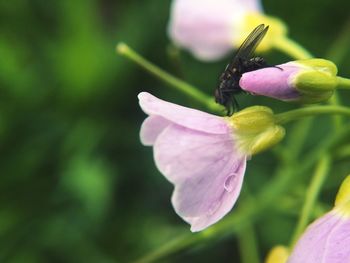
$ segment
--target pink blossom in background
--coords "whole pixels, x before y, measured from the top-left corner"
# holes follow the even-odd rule
[[[144,112],[150,116],[143,122],[140,133],[141,142],[145,145],[153,147],[155,163],[160,172],[174,185],[174,191],[171,200],[177,214],[191,225],[191,231],[200,231],[215,223],[228,213],[234,205],[239,195],[241,189],[246,166],[246,154],[240,151],[236,145],[235,132],[230,126],[226,119],[197,110],[181,106],[161,100],[146,92],[141,92],[138,97],[140,105]]]
[[[259,1],[255,0],[173,0],[170,12],[170,19],[168,27],[168,32],[171,39],[177,46],[189,50],[193,55],[199,59],[208,61],[220,59],[231,51],[236,44],[241,41],[242,28],[244,27],[244,19],[247,14],[263,12]]]
[[[338,192],[336,199],[334,208],[329,212],[311,224],[305,231],[296,244],[287,262],[288,263],[346,263],[350,262],[350,174],[344,180]]]
[[[343,217],[341,214],[331,211],[310,225],[297,243],[292,253],[287,262],[288,263],[327,263],[345,263],[350,262],[350,217]]]

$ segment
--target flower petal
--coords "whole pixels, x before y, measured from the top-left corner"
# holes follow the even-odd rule
[[[144,112],[150,115],[156,115],[175,123],[185,127],[199,131],[210,133],[219,134],[224,134],[229,133],[230,129],[228,125],[223,118],[213,115],[197,110],[181,106],[159,99],[152,95],[146,92],[141,92],[138,96],[140,105]]]
[[[152,146],[160,133],[168,126],[171,122],[159,116],[148,116],[142,124],[140,132],[140,139],[142,144],[146,146]]]
[[[246,1],[236,0],[174,0],[171,7],[171,15],[168,29],[170,37],[176,45],[187,49],[193,53],[198,59],[210,61],[219,59],[231,51],[240,39],[240,34],[244,25],[244,18],[247,13],[257,12],[261,12],[261,6],[257,0],[250,0]]]
[[[244,73],[241,78],[239,84],[243,90],[255,95],[266,96],[282,100],[295,100],[300,98],[300,94],[290,82],[293,77],[296,73],[300,72],[301,68],[297,66],[292,63],[288,63],[280,65],[276,67],[269,67],[257,70]]]
[[[172,200],[174,206],[177,213],[184,218],[185,221],[191,224],[191,231],[194,232],[200,231],[206,228],[220,220],[223,217],[232,209],[240,193],[243,181],[246,164],[246,159],[244,158],[238,162],[234,159],[229,161],[230,164],[224,170],[217,173],[214,178],[207,179],[209,174],[204,174],[202,178],[194,179],[190,178],[176,189],[175,189]]]
[[[235,150],[234,141],[230,134],[221,135],[205,133],[193,130],[173,124],[168,126],[158,137],[154,146],[154,154],[157,167],[165,176],[170,181],[175,185],[172,201],[174,207],[177,213],[186,221],[191,224],[191,231],[199,231],[218,221],[232,208],[240,192],[246,165],[246,157],[242,154]]]
[[[297,243],[292,253],[287,262],[290,263],[302,263],[306,262],[311,263],[328,262],[337,263],[350,262],[350,220],[342,217],[333,211],[331,211],[310,225]]]
[[[229,0],[219,1],[220,3],[210,0],[174,0],[171,9],[171,17],[169,25],[169,35],[176,45],[186,48],[192,52],[198,59],[207,60],[209,61],[221,58],[229,52],[233,47],[232,40],[234,36],[234,27],[233,22],[234,4]]]
[[[350,219],[348,218],[342,218],[341,224],[335,229],[330,238],[328,243],[329,243],[326,253],[326,258],[325,262],[340,263],[346,262],[350,262]]]

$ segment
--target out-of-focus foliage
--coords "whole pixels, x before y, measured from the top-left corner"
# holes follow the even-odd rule
[[[170,1],[157,0],[137,1],[88,0],[84,1],[13,0],[0,2],[0,245],[0,262],[100,262],[124,262],[139,257],[175,236],[189,231],[189,227],[176,216],[169,202],[171,187],[155,168],[150,148],[143,147],[139,142],[138,131],[144,115],[138,107],[136,95],[141,91],[149,91],[160,97],[188,106],[197,106],[151,77],[134,65],[115,54],[115,43],[124,41],[157,64],[171,72],[180,76],[209,93],[213,93],[219,73],[227,61],[209,64],[196,61],[186,53],[181,53],[181,71],[168,55],[166,30]],[[318,57],[326,56],[349,17],[349,2],[345,0],[276,1],[266,0],[263,4],[268,14],[279,16],[289,25],[290,34]],[[281,213],[279,208],[257,220],[256,228],[259,234],[260,247],[262,256],[277,242],[287,242],[301,204],[294,204],[289,213]],[[220,241],[200,246],[167,260],[172,263],[183,259],[192,262],[227,262],[239,257],[235,245],[236,240],[233,236]],[[246,183],[252,193],[268,180],[277,159],[270,153],[264,153],[248,163]],[[331,200],[341,176],[350,170],[348,163],[340,160],[333,170],[325,190],[324,201]],[[242,96],[241,105],[265,104],[279,111],[293,106],[267,99]],[[350,51],[339,66],[341,75],[350,76]],[[267,56],[271,63],[283,63],[287,58],[279,53],[272,53]],[[328,119],[319,119],[317,126],[319,131],[329,129]],[[293,196],[303,195],[304,188],[294,188]],[[313,138],[305,148],[322,139],[313,134]],[[342,99],[350,98],[348,92]]]

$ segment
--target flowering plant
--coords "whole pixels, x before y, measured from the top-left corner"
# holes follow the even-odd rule
[[[325,212],[325,206],[318,198],[327,175],[332,171],[332,164],[338,157],[349,158],[348,137],[350,130],[346,117],[350,117],[350,108],[339,102],[338,91],[350,89],[350,80],[338,75],[338,62],[312,56],[304,47],[288,37],[286,26],[281,20],[264,15],[259,1],[224,1],[174,0],[171,6],[168,34],[175,45],[192,53],[195,58],[204,61],[220,60],[233,49],[238,50],[218,79],[215,95],[209,96],[201,90],[154,65],[123,43],[117,44],[117,52],[135,62],[176,90],[188,96],[191,102],[197,103],[194,109],[162,100],[144,91],[138,94],[140,108],[148,115],[141,126],[140,137],[142,144],[152,147],[156,167],[174,187],[171,202],[176,213],[191,226],[191,231],[200,233],[187,235],[166,244],[140,261],[147,262],[158,259],[207,239],[234,232],[242,246],[241,250],[242,258],[255,257],[244,262],[259,262],[259,249],[255,242],[247,242],[255,239],[254,223],[268,209],[275,209],[284,215],[289,213],[286,203],[291,202],[292,211],[302,210],[297,215],[297,223],[289,247],[283,246],[272,250],[265,262],[270,263],[322,262],[325,258],[329,262],[349,262],[348,238],[345,234],[348,228],[348,198],[306,229],[308,223]],[[255,161],[255,155],[270,149],[274,156],[272,166],[276,167],[276,175],[261,190],[253,194],[246,190],[243,197],[239,197],[249,177],[258,178],[260,171],[249,168]],[[310,119],[298,122],[291,128],[293,122],[305,117],[314,117],[319,115],[332,115],[328,133],[319,140],[316,126],[312,132]],[[285,61],[271,66],[264,58],[252,55],[255,50],[260,53],[277,49],[292,57],[292,61]],[[253,103],[245,103],[245,107],[228,108],[238,103],[240,93],[247,94]],[[275,109],[261,97],[267,97],[282,101],[279,108]],[[299,188],[304,192],[296,201],[290,201]],[[270,26],[259,25],[247,36],[253,26],[262,22]],[[305,186],[308,173],[312,175],[309,186]],[[311,141],[318,140],[310,146],[307,138]]]

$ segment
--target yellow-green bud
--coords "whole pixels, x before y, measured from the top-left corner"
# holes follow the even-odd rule
[[[335,205],[335,209],[341,212],[343,216],[350,217],[350,175],[348,175],[344,180],[342,184],[341,185],[336,197]]]
[[[300,101],[304,103],[315,103],[327,100],[331,97],[338,83],[337,76],[337,69],[336,65],[332,62],[327,60],[321,59],[310,59],[297,61],[294,63],[304,66],[305,68],[295,75],[291,82],[300,93],[301,96]]]
[[[253,155],[261,152],[272,147],[283,139],[285,135],[285,130],[282,126],[276,125],[270,127],[263,132],[259,134],[252,140],[250,148]]]
[[[229,117],[231,124],[233,128],[238,130],[243,133],[255,133],[265,129],[275,122],[274,117],[273,111],[269,108],[264,106],[251,106],[240,111]]]
[[[245,109],[232,115],[232,116],[227,118],[231,126],[235,131],[237,138],[238,145],[241,150],[251,155],[256,154],[269,148],[270,148],[282,140],[285,134],[285,129],[281,126],[277,124],[273,112],[270,108],[262,106],[253,106]]]
[[[289,251],[287,247],[279,245],[280,246],[276,246],[270,250],[267,257],[265,261],[265,263],[286,263],[289,256]]]

